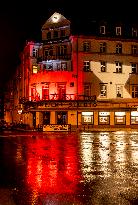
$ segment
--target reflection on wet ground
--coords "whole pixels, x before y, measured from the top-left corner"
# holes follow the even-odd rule
[[[0,205],[10,204],[13,205],[91,205],[134,205],[138,204],[138,132],[131,132],[117,131],[117,132],[69,133],[63,133],[33,134],[27,133],[23,135],[23,133],[18,134],[12,133],[0,136]],[[5,203],[3,198],[5,197]]]

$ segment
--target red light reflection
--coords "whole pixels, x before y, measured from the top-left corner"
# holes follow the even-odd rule
[[[28,145],[27,168],[27,183],[30,188],[31,186],[31,189],[36,191],[36,190],[40,193],[56,193],[60,194],[67,193],[75,193],[77,190],[77,184],[80,182],[81,176],[79,172],[80,168],[79,168],[77,152],[77,148],[76,143],[77,145],[76,137],[75,137],[71,135],[67,138],[52,138],[38,139],[33,142],[29,144]]]

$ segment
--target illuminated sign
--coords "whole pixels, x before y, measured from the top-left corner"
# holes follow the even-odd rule
[[[43,131],[70,131],[71,125],[69,124],[61,125],[63,124],[59,125],[57,124],[53,124],[51,125],[44,125],[43,127]]]

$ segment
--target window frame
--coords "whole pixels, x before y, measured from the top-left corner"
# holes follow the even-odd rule
[[[106,98],[107,96],[107,84],[101,83],[100,86],[100,97],[102,98]],[[105,89],[102,88],[106,87],[105,88]],[[105,94],[104,95],[104,93],[105,93]]]
[[[116,26],[115,31],[116,29],[116,36],[121,36],[122,34],[122,27],[120,26]]]
[[[122,45],[123,44],[120,43],[116,44],[116,54],[122,54]]]
[[[86,72],[91,72],[90,65],[90,61],[83,61],[83,71]]]

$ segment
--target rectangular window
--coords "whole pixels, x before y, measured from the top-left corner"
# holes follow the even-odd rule
[[[132,88],[132,98],[138,98],[138,85],[133,85]]]
[[[105,53],[106,51],[106,44],[107,43],[104,42],[100,43],[100,51],[101,53]]]
[[[58,99],[61,100],[66,100],[66,84],[64,83],[58,83],[57,89],[58,95]]]
[[[131,73],[137,73],[137,64],[135,63],[131,63]]]
[[[65,37],[65,30],[61,30],[61,37]]]
[[[56,52],[57,58],[58,56],[60,60],[60,55],[62,58],[66,56],[64,55],[67,55],[67,46],[65,45],[60,45],[62,46],[58,46],[56,50],[57,50]]]
[[[120,62],[116,62],[116,73],[122,73],[122,63]]]
[[[62,70],[61,69],[61,63],[58,63],[56,64],[57,70],[58,71]]]
[[[38,67],[35,65],[33,65],[33,71],[32,69],[33,73],[37,73],[38,71]]]
[[[101,72],[106,72],[106,62],[105,61],[101,61]]]
[[[90,42],[85,42],[87,41],[83,42],[83,51],[86,52],[90,51]]]
[[[44,84],[46,85],[42,86],[42,100],[49,100],[49,84]]]
[[[89,83],[85,83],[84,86],[84,96],[91,96],[91,84]]]
[[[105,34],[105,26],[100,26],[100,34]]]
[[[116,85],[116,97],[118,98],[122,98],[123,96],[123,85]]]
[[[132,28],[132,37],[137,37],[138,33],[138,30],[136,28]]]
[[[120,43],[116,45],[116,54],[121,54],[122,52],[122,43],[121,45]]]
[[[56,38],[58,38],[58,31],[54,31],[53,37]]]
[[[98,119],[99,121],[99,125],[109,125],[110,123],[110,112],[99,112]]]
[[[107,97],[107,85],[103,84],[100,84],[100,97]]]
[[[67,71],[67,62],[61,62],[61,70],[63,71]]]
[[[47,39],[51,39],[51,32],[48,32],[47,35]]]
[[[137,45],[132,45],[131,48],[131,54],[133,55],[137,54]]]
[[[116,27],[116,35],[119,36],[121,35],[121,27]]]
[[[38,55],[38,49],[34,48],[33,47],[32,55],[33,57],[37,57]]]
[[[84,61],[84,67],[83,68],[84,72],[88,72],[91,71],[90,68],[90,62],[88,61]]]
[[[131,111],[131,124],[138,124],[138,111]]]
[[[93,112],[82,112],[82,124],[93,124]]]
[[[115,112],[115,124],[118,125],[122,125],[120,124],[125,125],[126,119],[126,113],[124,112]]]
[[[36,87],[32,87],[31,90],[31,101],[35,101],[36,95]]]

